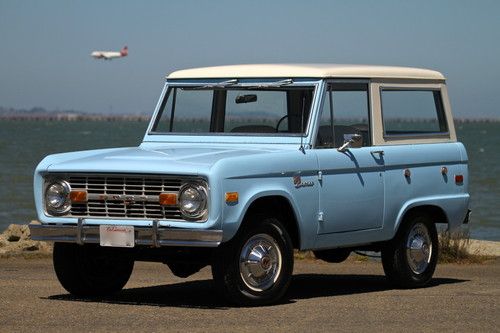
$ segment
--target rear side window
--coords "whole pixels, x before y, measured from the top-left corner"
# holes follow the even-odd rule
[[[443,108],[441,94],[439,90],[427,90],[423,89],[415,90],[387,89],[382,89],[381,94],[383,123],[385,136],[411,136],[441,134],[447,134],[448,130]]]

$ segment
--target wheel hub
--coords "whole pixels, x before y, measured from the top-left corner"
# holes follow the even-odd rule
[[[406,250],[407,259],[411,270],[416,274],[420,274],[424,272],[427,268],[430,262],[432,254],[432,243],[430,237],[429,231],[425,225],[421,223],[418,223],[413,226],[408,235]]]
[[[278,278],[281,271],[282,263],[282,256],[276,241],[270,236],[266,234],[259,234],[251,237],[244,245],[240,254],[240,274],[244,283],[251,289],[257,291],[262,291],[271,288]]]
[[[262,258],[261,263],[262,269],[266,270],[266,271],[270,269],[272,264],[271,259],[267,255]]]

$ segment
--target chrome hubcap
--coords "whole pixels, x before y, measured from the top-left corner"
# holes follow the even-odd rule
[[[244,245],[240,254],[240,273],[243,281],[248,288],[255,291],[263,291],[272,287],[277,280],[280,274],[282,265],[282,256],[277,243],[272,237],[266,234],[258,234],[251,237]]]
[[[432,244],[429,232],[426,226],[421,223],[416,223],[410,231],[408,237],[406,244],[406,254],[409,265],[411,270],[416,274],[420,274],[424,272],[427,268],[430,262],[432,254]]]

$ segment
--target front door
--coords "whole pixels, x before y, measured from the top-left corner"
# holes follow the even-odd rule
[[[383,224],[384,204],[384,168],[383,151],[371,146],[369,111],[368,84],[362,83],[330,83],[325,97],[315,151],[317,155],[321,174],[318,234],[325,234],[381,228]],[[356,134],[362,138],[341,152],[337,149]]]

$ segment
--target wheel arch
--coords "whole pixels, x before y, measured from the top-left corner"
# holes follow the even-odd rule
[[[273,195],[266,195],[255,198],[249,205],[243,215],[243,219],[238,230],[240,230],[250,222],[249,215],[261,213],[272,215],[279,219],[289,234],[294,248],[296,249],[300,248],[301,240],[299,224],[295,209],[289,199],[282,195]]]
[[[399,231],[401,226],[407,221],[408,217],[417,214],[425,214],[431,217],[434,224],[441,223],[449,224],[449,220],[447,215],[444,209],[438,205],[434,204],[425,203],[416,204],[410,205],[403,210],[399,215],[394,233],[395,235]]]

